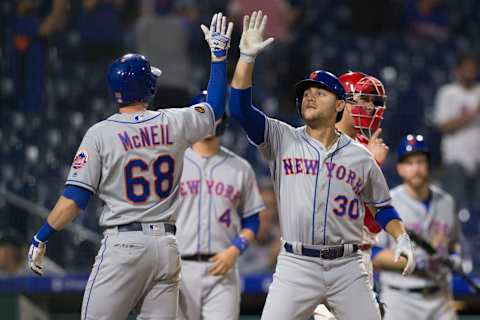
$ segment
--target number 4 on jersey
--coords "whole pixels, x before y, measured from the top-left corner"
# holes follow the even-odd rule
[[[231,223],[231,211],[232,210],[228,209],[220,216],[219,221],[220,223],[224,223],[227,227],[229,227]]]

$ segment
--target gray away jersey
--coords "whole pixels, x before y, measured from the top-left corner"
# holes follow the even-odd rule
[[[175,221],[175,214],[178,203],[179,181],[182,173],[184,152],[191,144],[212,133],[214,125],[214,114],[210,106],[205,103],[186,108],[168,109],[157,111],[146,111],[130,114],[116,114],[92,126],[86,133],[74,159],[66,184],[78,186],[97,194],[104,204],[99,223],[102,226],[112,226],[135,222]]]
[[[184,162],[184,168],[180,184],[180,203],[178,213],[177,226],[181,226],[177,233],[179,252],[183,255],[202,253],[206,254],[217,253],[229,247],[233,239],[238,236],[241,229],[241,220],[264,209],[263,201],[260,195],[253,170],[248,162],[222,146],[220,150],[216,155],[208,158],[202,157],[189,148],[185,153]]]
[[[460,227],[455,210],[455,206],[453,198],[444,191],[437,187],[432,185],[430,188],[432,195],[430,205],[428,209],[423,203],[411,197],[407,192],[404,185],[400,185],[392,190],[392,202],[399,214],[406,228],[422,236],[434,246],[440,255],[447,256],[450,245],[458,242],[459,238]],[[398,273],[386,271],[382,271],[380,277],[382,285],[392,285],[405,288],[414,287],[422,287],[430,285],[435,285],[431,280],[415,276],[411,276],[405,277]],[[389,235],[385,233],[380,233],[378,246],[393,249],[395,248],[395,240]],[[416,251],[417,254],[425,254],[425,252],[417,246]]]
[[[319,142],[306,133],[306,127],[295,128],[278,120],[266,117],[265,142],[258,147],[269,163],[277,198],[282,236],[284,240],[301,242],[305,244],[326,245],[333,245],[347,243],[361,243],[365,210],[363,203],[377,207],[390,205],[390,193],[383,174],[370,153],[363,145],[340,133],[337,142],[328,150]]]

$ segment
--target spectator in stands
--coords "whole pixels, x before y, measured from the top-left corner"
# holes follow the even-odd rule
[[[4,229],[0,234],[0,276],[12,275],[28,271],[25,267],[24,254],[24,250],[23,246],[24,242],[17,232],[12,229]]]
[[[272,274],[275,268],[277,256],[281,246],[279,225],[276,198],[271,181],[269,177],[265,177],[259,180],[259,189],[266,207],[260,214],[260,227],[257,235],[256,242],[252,244],[250,249],[245,252],[239,259],[239,270],[242,275],[249,274]]]
[[[435,105],[435,115],[434,119],[443,136],[441,145],[443,160],[445,167],[444,188],[454,196],[460,209],[469,207],[468,198],[472,201],[471,205],[477,202],[475,209],[480,209],[478,203],[480,196],[480,178],[479,174],[480,166],[480,84],[476,82],[477,74],[477,63],[474,57],[469,55],[462,55],[458,60],[455,70],[456,81],[440,88],[437,94]]]
[[[118,56],[122,47],[122,37],[121,12],[126,3],[126,0],[83,0],[80,12],[79,21],[79,28],[83,57],[86,61],[100,65],[105,65],[114,58]]]
[[[185,1],[179,1],[167,0],[163,1],[153,0],[145,0],[142,2],[141,15],[134,28],[134,33],[135,51],[144,55],[148,58],[152,65],[162,65],[162,69],[163,73],[157,82],[157,88],[153,104],[151,104],[158,107],[165,106],[170,107],[188,105],[194,91],[191,71],[192,69],[189,48],[191,36],[188,26],[188,20],[181,12],[189,12],[188,8],[192,5]]]
[[[15,82],[16,96],[16,100],[19,108],[28,111],[37,111],[41,110],[43,100],[44,70],[47,52],[47,40],[56,32],[63,28],[67,15],[67,8],[68,4],[67,0],[20,0],[16,2],[16,13],[14,21],[12,39],[13,43],[11,57]]]
[[[448,20],[443,7],[441,0],[410,0],[405,2],[404,18],[404,22],[406,30],[416,35],[431,38],[444,38],[448,33]]]

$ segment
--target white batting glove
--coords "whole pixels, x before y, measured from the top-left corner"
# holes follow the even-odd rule
[[[463,271],[463,261],[460,255],[461,254],[455,253],[451,254],[450,254],[447,260],[452,269],[452,271],[462,273]]]
[[[43,241],[38,240],[36,236],[34,236],[31,243],[28,254],[28,262],[31,270],[38,275],[41,276],[43,275],[43,258],[46,252],[46,242],[41,242]]]
[[[247,15],[244,16],[243,26],[243,30],[239,46],[241,55],[240,58],[248,62],[253,62],[258,54],[273,42],[274,38],[271,37],[265,40],[264,39],[264,33],[266,28],[267,20],[267,16],[262,14],[262,11],[254,11],[250,17]]]
[[[397,238],[397,244],[395,249],[394,258],[394,262],[398,261],[401,255],[407,259],[407,264],[403,270],[402,275],[410,275],[415,269],[416,264],[415,257],[414,248],[412,243],[408,235],[409,234],[404,233]]]
[[[227,26],[227,20],[225,16],[220,12],[213,15],[211,22],[210,29],[202,24],[201,28],[204,34],[206,40],[210,48],[211,52],[212,58],[219,58],[226,57],[230,44],[231,36],[233,28],[233,22],[228,23],[228,29]]]

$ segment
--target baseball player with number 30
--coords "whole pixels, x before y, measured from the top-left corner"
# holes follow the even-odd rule
[[[180,261],[175,236],[175,223],[180,192],[179,183],[182,172],[184,151],[194,143],[213,132],[215,119],[220,119],[224,112],[226,88],[226,55],[229,44],[229,36],[226,32],[226,20],[220,14],[214,15],[207,39],[210,47],[212,61],[208,101],[188,108],[147,111],[148,102],[153,95],[160,70],[151,66],[144,56],[136,54],[127,54],[114,61],[109,69],[107,78],[114,100],[118,105],[119,112],[96,124],[87,131],[75,157],[62,195],[42,227],[33,238],[28,255],[30,267],[36,273],[42,276],[42,259],[45,254],[47,240],[73,220],[86,206],[92,194],[97,194],[104,204],[99,224],[105,228],[104,237],[85,290],[80,319],[111,320],[126,319],[131,311],[137,311],[137,319],[175,319],[177,314]]]
[[[383,115],[386,108],[386,96],[385,89],[381,81],[374,77],[360,72],[348,72],[339,76],[339,79],[343,86],[347,97],[347,103],[341,119],[336,125],[337,129],[364,145],[372,154],[377,163],[380,165],[386,157],[388,153],[388,148],[379,136],[381,132],[380,125],[383,119]],[[363,237],[361,251],[364,264],[369,276],[369,282],[373,291],[373,268],[371,258],[371,253],[372,247],[377,243],[377,235],[381,231],[381,227],[376,223],[370,210],[366,204],[365,209]],[[324,305],[319,305],[314,312],[314,320],[331,320],[335,319],[334,317]],[[384,305],[380,305],[381,313],[384,314]]]
[[[231,85],[230,110],[232,117],[242,125],[251,141],[256,145],[268,161],[277,197],[283,246],[278,258],[275,274],[269,290],[262,316],[263,320],[294,319],[308,319],[318,303],[327,303],[337,319],[380,319],[378,305],[369,284],[367,273],[358,250],[362,240],[363,231],[364,203],[370,206],[377,222],[397,240],[395,255],[398,260],[402,254],[408,259],[403,274],[409,274],[414,270],[415,262],[412,244],[395,209],[390,206],[390,195],[386,182],[380,169],[370,153],[361,145],[335,129],[335,122],[340,119],[345,105],[345,92],[338,78],[329,72],[321,70],[312,72],[309,77],[296,85],[297,108],[306,126],[294,128],[283,122],[270,118],[252,106],[252,77],[255,58],[273,39],[263,40],[267,19],[261,12],[254,12],[251,17],[245,15],[240,48],[240,56]]]

